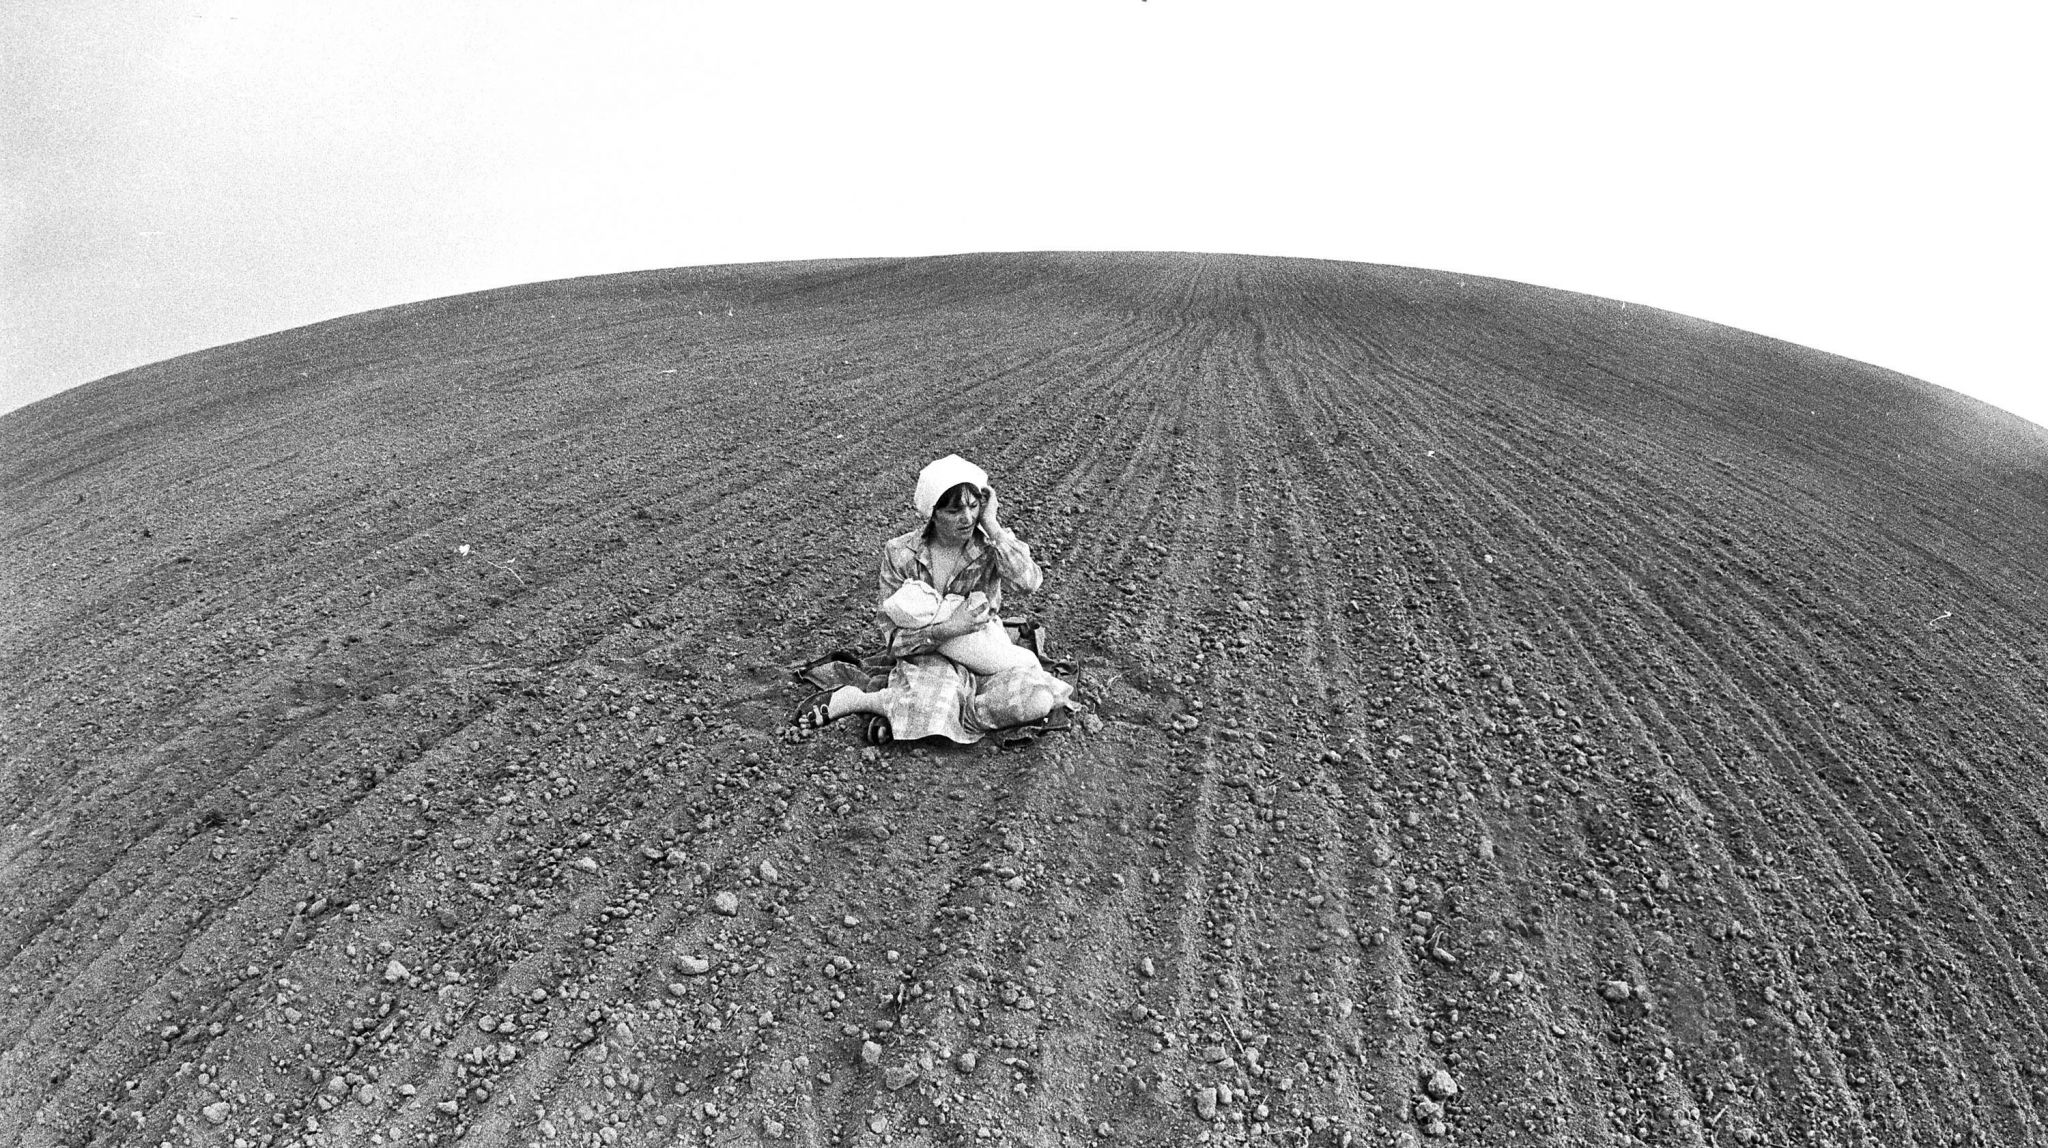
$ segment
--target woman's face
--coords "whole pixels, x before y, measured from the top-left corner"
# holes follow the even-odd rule
[[[957,507],[949,508],[942,506],[934,509],[933,518],[937,535],[948,542],[963,543],[970,537],[981,509],[980,499],[972,495],[964,496]]]

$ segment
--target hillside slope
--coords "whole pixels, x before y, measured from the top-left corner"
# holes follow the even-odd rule
[[[0,984],[0,1142],[30,1144],[1189,1144],[2048,1144],[2048,592],[2048,432],[1910,378],[1654,310],[1496,281],[1368,265],[1197,255],[1004,255],[691,269],[544,284],[373,312],[188,356],[76,389],[0,418]],[[924,745],[863,752],[847,728],[785,743],[790,660],[867,640],[878,544],[907,527],[917,468],[951,450],[984,464],[1048,577],[1028,603],[1079,661],[1085,721],[1020,752]]]

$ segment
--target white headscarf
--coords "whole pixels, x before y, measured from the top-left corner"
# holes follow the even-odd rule
[[[987,488],[989,481],[987,473],[981,468],[955,454],[950,454],[929,464],[920,472],[914,495],[914,506],[922,517],[929,518],[940,498],[954,486],[969,482],[979,490]]]

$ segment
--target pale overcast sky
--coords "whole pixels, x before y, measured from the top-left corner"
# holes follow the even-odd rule
[[[2030,5],[1514,3],[1389,5],[1163,0],[863,3],[127,0],[15,0],[0,10],[0,412],[131,366],[312,321],[430,297],[573,275],[725,262],[1047,249],[1223,251],[1319,257],[1463,271],[1614,297],[1746,328],[1904,372],[2048,423],[2048,372],[2042,367],[2048,70]]]

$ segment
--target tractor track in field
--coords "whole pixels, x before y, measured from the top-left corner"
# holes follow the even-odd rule
[[[0,1142],[28,1145],[1330,1145],[2048,1145],[2048,590],[2048,432],[1894,374],[1651,309],[1462,275],[1251,256],[1030,254],[687,269],[542,284],[358,315],[129,371],[0,418],[0,886]],[[871,642],[875,565],[925,461],[956,450],[985,466],[1047,580],[1013,605],[1047,620],[1083,703],[1074,728],[1017,751],[927,743],[866,750],[844,729],[784,739],[793,661]]]

